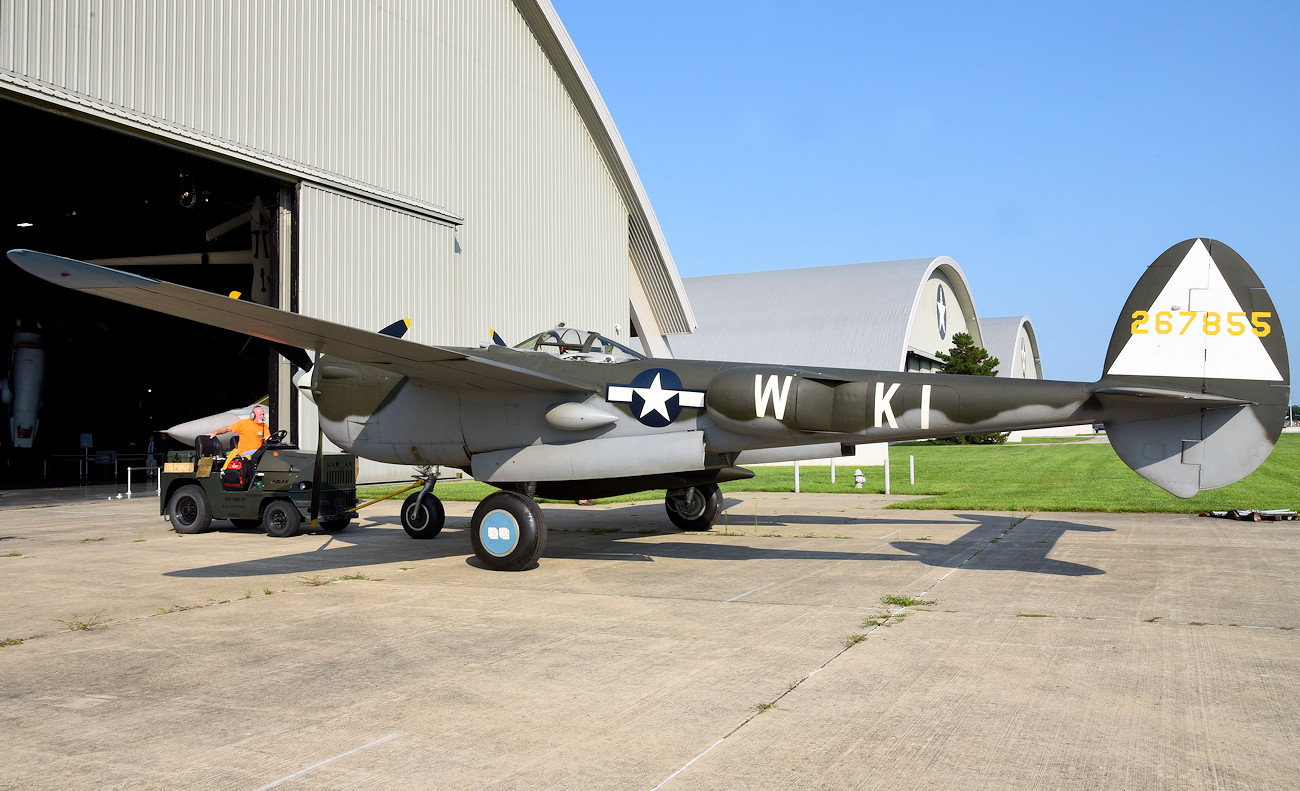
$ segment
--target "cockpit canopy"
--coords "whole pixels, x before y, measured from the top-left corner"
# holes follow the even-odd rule
[[[566,359],[611,363],[645,359],[643,355],[595,332],[576,329],[561,325],[533,336],[513,347],[520,350],[545,352]]]

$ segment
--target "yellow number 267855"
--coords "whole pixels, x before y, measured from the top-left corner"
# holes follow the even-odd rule
[[[1247,314],[1243,312],[1230,312],[1226,314],[1226,321],[1216,312],[1177,311],[1179,312],[1162,311],[1155,313],[1154,319],[1148,311],[1139,310],[1132,313],[1131,334],[1149,334],[1148,324],[1156,334],[1165,335],[1173,334],[1182,335],[1190,330],[1212,336],[1223,330],[1234,336],[1242,335],[1248,330],[1257,336],[1264,337],[1270,334],[1271,326],[1267,320],[1273,315],[1269,312],[1253,312],[1249,314],[1249,326],[1245,321]]]

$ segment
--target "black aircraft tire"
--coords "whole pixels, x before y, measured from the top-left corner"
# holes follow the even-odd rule
[[[263,524],[269,536],[279,538],[293,537],[299,534],[302,520],[301,513],[293,503],[282,500],[276,500],[268,505],[264,512]]]
[[[723,497],[718,486],[714,484],[707,484],[702,486],[668,490],[665,500],[665,507],[669,518],[676,527],[684,531],[707,531],[712,527],[723,506]]]
[[[532,498],[512,491],[498,491],[484,498],[474,512],[470,528],[472,544],[475,554],[485,567],[492,570],[517,571],[528,569],[535,565],[545,549],[547,531],[540,508]]]
[[[174,531],[183,534],[195,534],[204,532],[209,529],[212,521],[211,506],[203,489],[196,485],[185,485],[175,491],[168,502],[167,513]]]
[[[342,518],[344,519],[324,520],[317,521],[317,528],[326,533],[336,533],[346,529],[350,522],[350,519]]]
[[[401,523],[408,536],[417,539],[433,539],[439,534],[445,523],[445,510],[441,501],[431,493],[425,495],[417,510],[416,501],[419,497],[419,492],[409,496],[403,503],[400,514]]]

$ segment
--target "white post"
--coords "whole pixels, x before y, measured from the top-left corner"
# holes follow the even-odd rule
[[[830,481],[833,485],[836,481],[836,460],[833,456],[830,460]]]
[[[128,466],[127,471],[127,497],[128,499],[132,497],[131,482],[131,478],[132,468]]]
[[[912,486],[915,486],[915,477],[914,460],[914,456],[909,455],[909,481]]]
[[[800,462],[796,459],[794,462],[794,493],[800,493]]]
[[[890,494],[890,468],[888,450],[887,450],[884,463],[884,494]]]

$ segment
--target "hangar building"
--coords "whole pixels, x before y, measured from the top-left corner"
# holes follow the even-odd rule
[[[696,332],[671,339],[673,354],[680,358],[716,358],[757,362],[898,371],[932,372],[943,364],[935,352],[951,349],[953,334],[966,332],[1001,361],[998,375],[1041,379],[1041,367],[1035,335],[1028,317],[978,319],[971,290],[962,270],[952,258],[936,257],[882,262],[689,278],[684,283],[700,322]]]
[[[984,319],[980,321],[986,348],[991,355],[1000,359],[999,375],[1015,378],[1026,378],[1039,379],[1043,378],[1036,337],[1028,316],[1015,316]]]
[[[414,321],[408,338],[421,342],[474,346],[492,329],[513,342],[562,321],[637,340],[652,352],[667,354],[664,336],[692,331],[695,319],[651,205],[600,95],[549,0],[473,0],[275,3],[205,0],[182,3],[9,0],[0,5],[0,98],[9,155],[0,215],[5,249],[22,247],[102,262],[220,293],[240,290],[249,299],[351,325],[378,329],[406,316]],[[35,449],[3,449],[11,471],[83,452],[79,438],[92,434],[94,448],[141,449],[149,433],[195,417],[244,405],[270,393],[272,426],[289,427],[308,448],[315,442],[313,406],[291,392],[289,366],[260,341],[49,287],[4,263],[0,328],[40,326],[46,349],[45,403]]]

